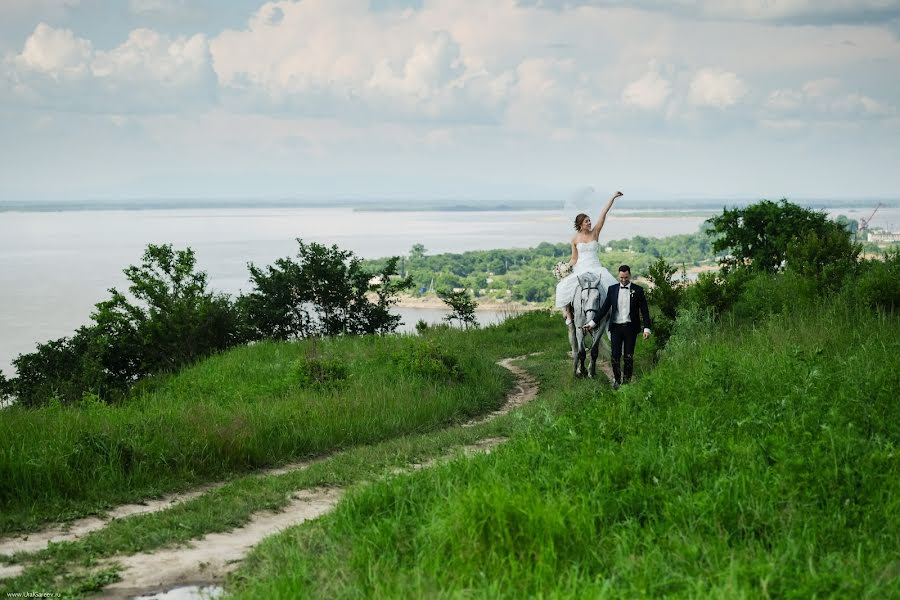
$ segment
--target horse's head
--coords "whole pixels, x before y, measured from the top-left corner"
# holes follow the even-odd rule
[[[578,285],[575,296],[575,325],[580,328],[592,320],[598,322],[597,315],[604,298],[604,294],[602,289],[602,282],[599,276],[590,272],[577,275]]]

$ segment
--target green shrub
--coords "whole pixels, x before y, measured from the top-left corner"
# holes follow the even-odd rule
[[[870,260],[861,264],[860,274],[852,289],[867,306],[893,312],[900,309],[900,249],[885,253],[884,260]]]
[[[800,274],[813,280],[821,291],[836,291],[841,288],[846,277],[854,271],[862,247],[852,242],[846,229],[835,223],[828,222],[818,231],[809,231],[789,243],[786,252],[786,260],[787,270]]]
[[[727,272],[708,272],[700,274],[696,282],[685,290],[684,299],[685,303],[709,310],[716,317],[731,309],[740,296],[747,282],[752,276],[752,272],[746,268],[734,268]]]
[[[824,289],[818,286],[815,278],[804,276],[793,271],[777,274],[773,274],[762,272],[756,273],[746,280],[731,310],[736,320],[743,322],[756,322],[770,315],[784,313],[798,306],[808,306],[819,298]]]
[[[306,355],[294,361],[294,366],[300,387],[307,388],[316,388],[333,386],[342,382],[349,377],[349,371],[345,363],[338,359],[333,357],[322,356],[315,345],[311,345]]]
[[[394,363],[403,372],[437,380],[460,381],[463,377],[463,372],[456,357],[441,349],[434,340],[422,340],[410,345],[394,353],[393,358]]]

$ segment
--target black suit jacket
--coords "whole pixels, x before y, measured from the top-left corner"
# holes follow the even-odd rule
[[[630,324],[640,330],[643,328],[651,328],[651,321],[647,301],[642,287],[632,282],[629,284],[631,296],[630,301]],[[618,283],[608,288],[606,298],[600,309],[597,320],[602,319],[609,311],[609,326],[615,323],[618,311],[618,298],[621,287]],[[641,319],[642,315],[645,323],[642,328]]]

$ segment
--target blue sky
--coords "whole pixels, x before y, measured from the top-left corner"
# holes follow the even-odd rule
[[[625,191],[633,198],[900,198],[900,0],[697,0],[624,2],[612,0],[307,0],[282,2],[191,0],[2,0],[0,18],[0,201],[147,198],[561,198],[582,186]]]

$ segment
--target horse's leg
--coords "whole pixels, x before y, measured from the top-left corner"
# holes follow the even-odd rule
[[[585,357],[586,359],[586,350],[584,346],[584,333],[582,330],[580,333],[580,341],[578,351],[578,370],[581,377],[586,377]]]
[[[576,346],[573,350],[573,357],[574,373],[575,377],[583,377],[585,373],[584,358],[585,358],[584,339],[584,335],[582,330],[576,328],[575,338],[576,336]]]
[[[571,357],[575,357],[577,353],[577,344],[576,329],[573,323],[567,326],[568,330],[568,338],[570,343]]]
[[[600,330],[596,330],[593,336],[590,353],[590,360],[589,377],[593,379],[596,375],[596,365],[599,352],[599,347],[602,334]]]

